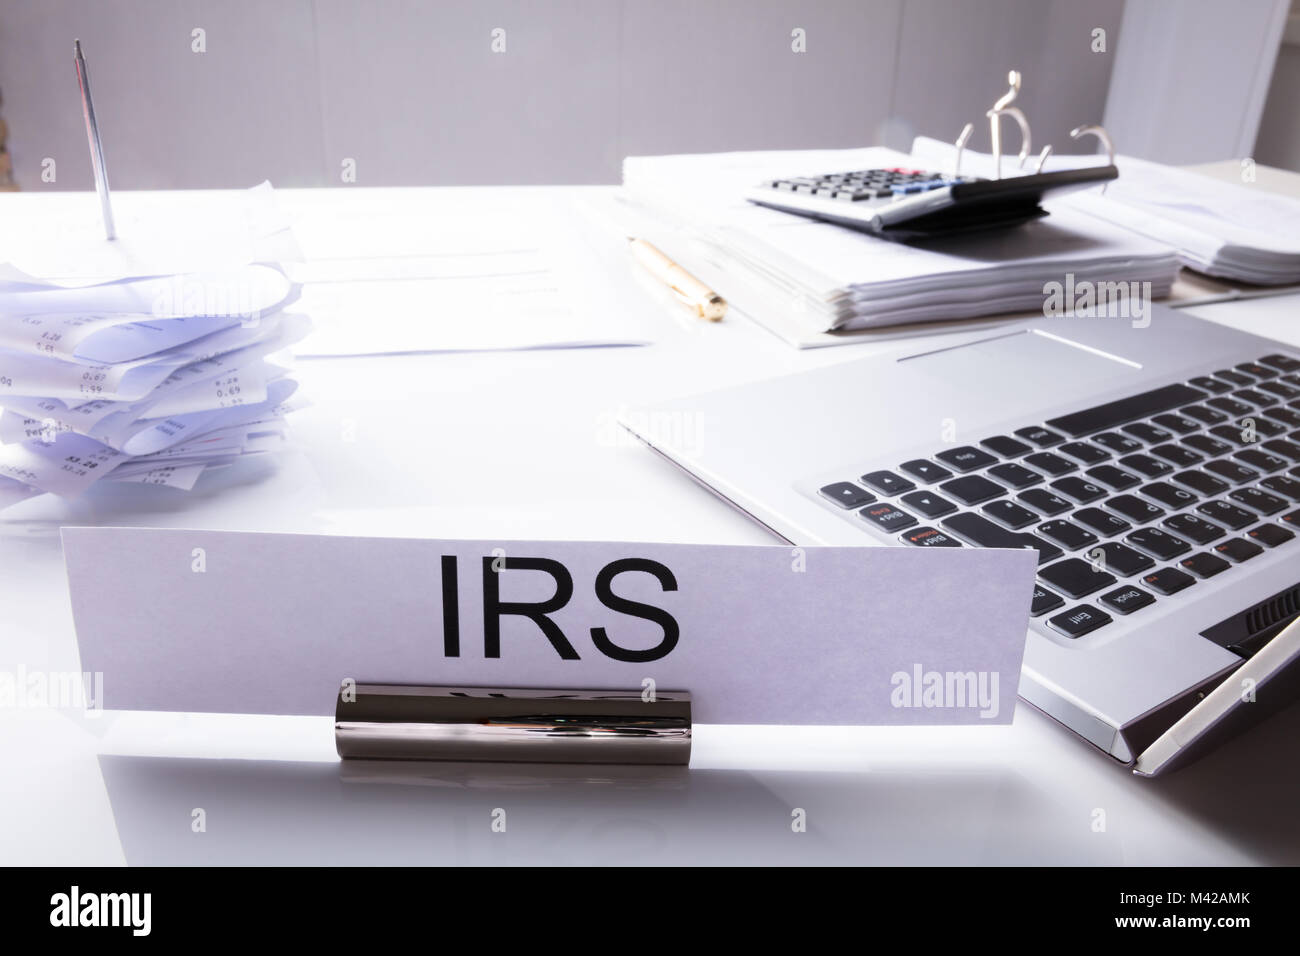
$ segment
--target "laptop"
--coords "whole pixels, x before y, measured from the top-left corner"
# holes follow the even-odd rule
[[[1153,305],[1145,328],[1120,318],[1053,317],[1025,321],[939,343],[930,340],[898,355],[854,360],[818,370],[655,404],[622,423],[646,444],[782,539],[796,545],[1035,548],[1040,554],[1019,696],[1139,775],[1154,775],[1188,762],[1213,743],[1295,699],[1300,662],[1300,571],[1300,349]],[[935,621],[935,627],[961,628],[962,621]],[[658,427],[687,418],[692,428]]]

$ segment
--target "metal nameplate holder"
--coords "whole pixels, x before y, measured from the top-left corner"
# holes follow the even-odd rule
[[[335,744],[340,758],[351,759],[661,765],[688,765],[692,731],[690,693],[681,691],[575,690],[464,687],[363,683],[348,679],[341,684],[335,707]]]

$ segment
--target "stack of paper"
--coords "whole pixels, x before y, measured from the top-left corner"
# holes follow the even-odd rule
[[[1206,275],[1261,285],[1280,285],[1300,282],[1300,200],[1214,179],[1191,171],[1121,155],[1114,161],[1121,174],[1104,192],[1092,190],[1064,196],[1058,204],[1076,209],[1176,248],[1183,264]],[[953,145],[919,137],[913,145],[914,156],[945,168],[952,163]],[[1048,158],[1047,170],[1082,167],[1106,162],[1101,156],[1063,156]],[[965,152],[962,169],[987,174],[993,169],[990,156]],[[1004,169],[1011,170],[1014,162],[1004,159]]]
[[[749,153],[627,158],[622,171],[628,196],[672,222],[702,250],[695,255],[661,236],[677,256],[757,320],[797,344],[808,344],[807,334],[969,318],[1045,308],[1050,283],[1133,282],[1153,299],[1167,295],[1178,267],[1173,249],[1075,210],[1059,209],[1046,219],[1012,229],[903,244],[753,205],[742,198],[745,190],[767,178],[914,164],[913,158],[889,149]]]
[[[114,199],[127,214],[119,218],[120,240],[92,236],[73,218],[23,248],[13,241],[28,207],[16,202],[0,240],[7,261],[0,268],[0,509],[40,493],[73,496],[102,481],[164,485],[189,491],[205,471],[273,450],[283,442],[284,417],[297,384],[270,357],[299,340],[311,328],[307,316],[285,311],[297,290],[268,254],[293,255],[292,235],[273,215],[269,186],[213,204],[204,196],[162,211],[145,198],[122,194]]]

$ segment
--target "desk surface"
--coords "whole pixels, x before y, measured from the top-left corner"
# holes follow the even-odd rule
[[[1300,862],[1300,768],[1269,755],[1295,753],[1300,707],[1293,708],[1169,779],[1139,780],[1022,704],[1011,726],[995,728],[798,728],[700,727],[690,772],[518,768],[344,769],[334,757],[329,720],[130,713],[91,717],[44,709],[1,708],[0,860],[11,863],[348,862],[456,863],[717,862],[1221,864]],[[609,427],[613,414],[652,399],[898,350],[897,340],[799,353],[743,319],[687,327],[664,313],[659,342],[640,348],[321,359],[300,362],[299,378],[313,405],[291,417],[292,450],[273,463],[249,461],[185,495],[162,489],[105,488],[71,504],[49,503],[0,520],[0,671],[75,671],[77,659],[57,531],[59,524],[107,524],[404,536],[618,539],[770,544],[764,532]],[[1299,296],[1199,306],[1190,313],[1300,345]],[[285,191],[286,206],[320,213],[333,191]],[[507,832],[492,833],[491,813],[506,810]],[[806,811],[807,833],[790,828],[795,809]],[[205,810],[206,833],[191,827],[197,808]]]

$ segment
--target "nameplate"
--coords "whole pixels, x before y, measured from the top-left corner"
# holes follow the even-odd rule
[[[64,528],[63,541],[83,673],[93,675],[104,709],[308,715],[332,714],[342,681],[493,687],[633,689],[649,699],[657,689],[690,691],[697,723],[824,724],[936,724],[1007,723],[1013,717],[1037,553],[1015,550],[732,546],[597,542],[428,540],[154,529]]]

